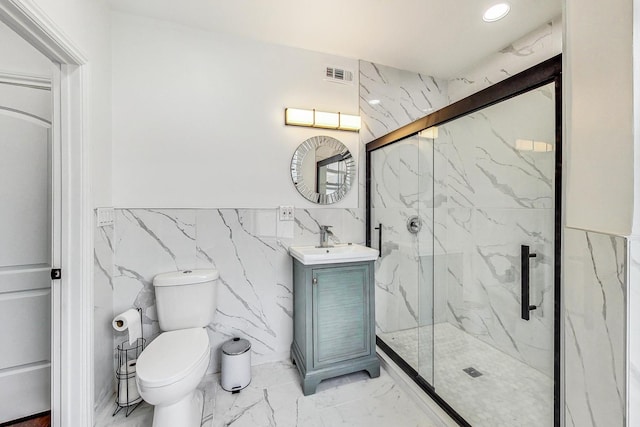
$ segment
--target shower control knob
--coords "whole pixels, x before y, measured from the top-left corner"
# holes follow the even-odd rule
[[[407,221],[407,228],[410,233],[415,234],[416,234],[421,230],[422,226],[422,221],[419,216],[415,215],[410,217],[409,217]]]

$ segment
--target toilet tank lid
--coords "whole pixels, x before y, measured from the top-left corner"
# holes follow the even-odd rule
[[[183,270],[181,271],[164,273],[156,275],[153,280],[153,285],[157,287],[170,286],[184,285],[201,283],[218,279],[219,275],[218,270],[214,269],[195,269],[193,270]]]

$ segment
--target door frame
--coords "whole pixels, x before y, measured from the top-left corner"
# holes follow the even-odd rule
[[[93,246],[90,179],[90,162],[87,127],[87,80],[85,76],[88,59],[62,32],[52,20],[31,0],[3,0],[0,4],[0,20],[54,63],[58,64],[52,77],[53,111],[52,136],[54,148],[53,165],[53,221],[59,225],[52,240],[60,243],[53,251],[52,268],[62,268],[62,280],[52,282],[52,290],[51,419],[53,427],[93,425],[93,354],[92,337],[93,273],[92,250]]]
[[[366,144],[366,180],[365,184],[366,212],[366,245],[371,247],[372,238],[371,233],[372,168],[371,157],[373,151],[418,133],[433,126],[437,126],[532,90],[550,83],[555,85],[555,155],[554,173],[555,187],[553,191],[555,203],[554,216],[554,327],[553,345],[554,405],[553,411],[554,427],[560,427],[563,422],[562,409],[564,402],[563,390],[562,351],[562,310],[561,287],[562,231],[562,215],[564,204],[562,193],[563,186],[562,173],[563,164],[562,123],[563,118],[562,99],[562,53],[478,92],[445,107],[374,140]],[[431,384],[425,381],[414,368],[410,365],[380,338],[376,336],[376,344],[446,412],[462,426],[469,426],[465,419],[441,397],[437,393]]]

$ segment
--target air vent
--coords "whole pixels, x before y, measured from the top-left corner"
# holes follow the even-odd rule
[[[346,83],[350,84],[353,83],[353,72],[349,70],[344,69],[331,66],[327,66],[325,73],[325,80],[341,83]]]

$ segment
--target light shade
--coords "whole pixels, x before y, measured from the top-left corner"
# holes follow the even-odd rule
[[[360,131],[361,126],[361,117],[356,115],[352,115],[344,114],[340,113],[340,123],[338,128],[342,130]]]
[[[515,148],[520,151],[546,152],[550,152],[553,151],[553,145],[549,143],[540,141],[520,139],[516,139]]]
[[[297,109],[291,108],[285,108],[285,123],[288,124],[302,126],[312,126],[314,122],[314,111],[312,110]]]
[[[314,127],[329,128],[335,129],[339,127],[339,113],[335,113],[316,111],[314,110],[315,114],[314,115]]]
[[[340,113],[326,112],[314,110],[287,108],[285,110],[285,125],[304,126],[322,128],[353,131],[359,131],[361,127],[361,118],[357,115],[351,115]]]
[[[433,126],[431,127],[426,129],[422,131],[420,135],[425,138],[434,139],[438,138],[438,128],[437,126]]]

